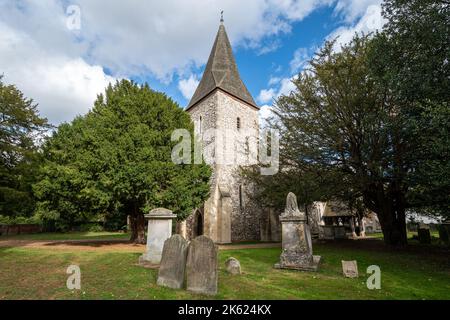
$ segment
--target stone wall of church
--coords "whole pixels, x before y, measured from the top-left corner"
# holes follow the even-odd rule
[[[217,90],[188,111],[196,128],[196,133],[205,134],[209,128],[218,129],[214,136],[207,135],[204,142],[204,152],[206,157],[213,156],[216,162],[213,166],[213,175],[211,179],[211,198],[205,203],[204,212],[204,233],[215,241],[219,240],[218,232],[223,226],[219,226],[220,220],[219,203],[220,195],[219,186],[225,187],[229,192],[231,199],[231,241],[238,241],[261,240],[260,230],[262,211],[257,204],[253,203],[248,195],[253,192],[253,186],[243,183],[239,173],[239,167],[255,163],[257,159],[257,141],[259,133],[259,125],[258,110],[247,105],[220,90]],[[192,231],[194,219],[189,219],[188,229]],[[216,148],[210,149],[213,144]]]
[[[226,133],[226,140],[224,144],[232,145],[232,148],[223,148],[224,160],[232,159],[231,164],[218,166],[218,182],[229,186],[232,203],[231,232],[231,237],[232,241],[239,241],[260,240],[260,223],[261,211],[256,204],[252,202],[248,196],[252,192],[253,186],[245,185],[240,177],[238,166],[255,163],[257,159],[257,140],[259,133],[259,126],[258,111],[223,92],[218,91],[218,128]],[[240,129],[237,128],[238,117],[240,124]]]
[[[205,158],[213,158],[215,154],[215,150],[211,147],[216,144],[216,137],[213,135],[205,137],[205,134],[209,129],[213,129],[217,127],[218,111],[218,100],[217,91],[204,99],[195,106],[189,110],[190,115],[195,127],[195,133],[201,137],[203,137],[203,150]],[[218,196],[217,179],[218,173],[216,167],[212,164],[213,170],[210,180],[210,198],[204,203],[203,218],[203,224],[204,234],[217,242],[217,231],[218,209],[216,205]],[[188,229],[191,230],[195,228],[194,223],[194,219],[190,219],[188,225]],[[190,234],[195,234],[192,230]]]

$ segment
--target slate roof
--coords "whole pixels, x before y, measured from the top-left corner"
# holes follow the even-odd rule
[[[193,106],[213,91],[218,88],[257,108],[257,105],[240,77],[236,63],[233,55],[232,48],[223,24],[221,24],[218,31],[215,41],[206,66],[203,76],[186,110]]]
[[[337,201],[328,201],[326,205],[323,216],[326,217],[338,217],[353,216],[349,209],[346,205],[341,202]]]

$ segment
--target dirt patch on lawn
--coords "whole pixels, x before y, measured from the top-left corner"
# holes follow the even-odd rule
[[[136,252],[143,253],[146,246],[141,244],[135,244],[125,240],[51,240],[47,241],[37,240],[5,240],[0,242],[0,247],[14,247],[57,250],[76,251],[126,252]],[[261,243],[259,244],[243,244],[219,245],[219,250],[234,250],[260,248],[269,248],[280,247],[281,243]]]
[[[12,247],[31,248],[73,251],[102,251],[125,252],[145,252],[145,245],[135,244],[128,241],[120,240],[53,240],[49,241],[33,240],[6,240],[4,241],[0,241],[0,247]]]

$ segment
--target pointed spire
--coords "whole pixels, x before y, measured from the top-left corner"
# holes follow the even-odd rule
[[[193,96],[186,110],[193,106],[216,89],[220,89],[252,106],[257,107],[257,106],[251,95],[240,77],[238,69],[233,55],[232,48],[223,24],[221,24],[218,31],[214,44],[205,69],[202,79]]]

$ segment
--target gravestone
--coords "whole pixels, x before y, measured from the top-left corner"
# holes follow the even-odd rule
[[[444,222],[439,226],[439,236],[441,241],[445,244],[449,245],[450,243],[450,220],[448,220]]]
[[[287,197],[286,209],[280,217],[280,221],[282,225],[282,252],[280,256],[280,262],[274,265],[275,268],[300,270],[305,271],[317,271],[321,256],[313,256],[311,235],[307,220],[305,213],[299,211],[295,194],[289,193]]]
[[[196,293],[211,295],[217,294],[218,282],[218,248],[210,238],[202,235],[191,241],[189,245],[186,267],[187,290]]]
[[[358,276],[358,272],[357,261],[341,261],[342,263],[342,267],[344,276],[348,278],[357,278]]]
[[[151,212],[143,217],[148,220],[147,239],[146,252],[140,256],[139,261],[140,265],[145,265],[150,264],[155,265],[160,263],[163,249],[164,243],[167,239],[171,237],[172,233],[172,220],[177,217],[170,210],[163,208],[159,208],[149,211]]]
[[[421,244],[430,244],[431,242],[431,236],[429,228],[430,227],[424,224],[420,224],[419,228],[418,229],[418,239]]]
[[[175,289],[179,289],[183,287],[185,274],[185,270],[188,247],[188,242],[180,235],[176,234],[164,242],[162,257],[158,274],[157,284],[161,286],[167,287]]]
[[[320,226],[321,231],[319,234],[321,238],[319,239],[330,240],[334,240],[335,238],[334,226],[330,225],[322,225],[324,226]]]
[[[231,257],[226,260],[225,264],[227,272],[234,275],[239,274],[241,274],[241,269],[240,262],[236,259],[232,257]]]
[[[319,229],[319,225],[321,220],[319,204],[317,203],[313,203],[309,208],[308,223],[310,227],[311,235],[313,239],[319,238],[319,233],[320,233]]]
[[[348,238],[346,236],[345,226],[342,226],[338,225],[340,226],[335,226],[333,227],[334,231],[334,238],[337,239],[344,239]]]

